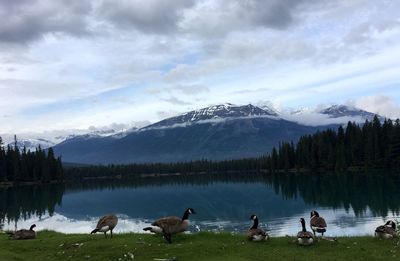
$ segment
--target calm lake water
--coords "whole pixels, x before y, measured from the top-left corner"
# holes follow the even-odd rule
[[[283,174],[268,176],[246,174],[230,176],[220,174],[192,177],[181,177],[145,178],[127,181],[114,181],[88,182],[77,184],[38,186],[28,186],[0,189],[0,222],[5,224],[3,229],[26,228],[35,223],[38,230],[49,229],[67,233],[89,233],[95,226],[100,215],[116,212],[120,220],[115,232],[143,232],[142,228],[148,225],[156,218],[168,215],[181,216],[187,207],[195,208],[197,214],[191,216],[191,231],[230,231],[239,233],[244,232],[251,226],[249,216],[254,213],[258,215],[262,226],[273,236],[294,235],[300,230],[299,218],[303,217],[309,220],[310,212],[315,209],[325,218],[328,224],[328,235],[335,236],[373,234],[374,228],[389,219],[400,219],[400,179],[393,177],[383,177],[379,175],[348,174],[344,175],[325,175],[311,174],[305,175]]]

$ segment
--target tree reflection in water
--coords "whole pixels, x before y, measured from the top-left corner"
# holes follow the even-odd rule
[[[254,183],[263,184],[284,199],[303,199],[306,204],[336,209],[353,210],[356,216],[363,216],[369,209],[374,216],[380,216],[384,217],[391,213],[398,216],[400,212],[400,175],[386,174],[369,174],[351,173],[343,174],[311,173],[307,174],[277,173],[272,175],[248,173],[238,174],[220,174],[211,174],[151,177],[126,180],[94,180],[69,184],[53,184],[37,186],[27,186],[0,188],[0,223],[13,221],[24,220],[32,216],[53,215],[56,206],[61,206],[63,194],[89,190],[110,190],[122,188],[140,188],[170,185],[180,185],[207,186],[219,183]]]

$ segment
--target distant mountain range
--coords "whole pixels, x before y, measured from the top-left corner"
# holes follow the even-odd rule
[[[164,162],[193,160],[206,158],[216,160],[256,156],[269,152],[272,147],[277,145],[281,141],[296,141],[301,135],[313,133],[317,130],[332,127],[336,128],[339,124],[345,124],[349,120],[361,123],[367,119],[371,121],[376,114],[360,109],[343,105],[334,105],[317,110],[309,109],[300,109],[289,112],[279,112],[270,106],[239,105],[225,103],[187,112],[175,117],[168,118],[141,128],[135,128],[123,129],[119,128],[93,129],[89,131],[61,132],[57,135],[25,137],[17,137],[17,146],[22,149],[33,150],[40,146],[43,150],[53,146],[56,152],[67,162],[90,164],[108,163],[151,162]],[[14,146],[13,135],[1,135],[6,144]],[[385,118],[378,116],[381,120]]]
[[[285,114],[280,114],[269,108],[264,109],[250,104],[241,106],[226,103],[192,111],[160,121],[142,128],[125,132],[103,136],[93,133],[73,137],[54,146],[55,153],[62,156],[64,162],[91,164],[162,162],[174,162],[204,159],[219,160],[258,156],[269,152],[273,146],[277,146],[282,141],[296,141],[300,136],[328,128],[335,128],[351,119],[358,122],[373,118],[374,114],[354,108],[342,105],[337,105],[318,111],[296,111],[296,119],[300,119],[303,114],[312,113],[328,119],[325,123],[320,120],[318,126],[303,125],[300,120],[286,119]],[[334,123],[330,123],[329,119],[334,119]]]

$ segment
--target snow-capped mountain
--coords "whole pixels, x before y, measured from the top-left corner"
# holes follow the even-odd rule
[[[188,125],[196,123],[217,121],[225,119],[231,119],[247,117],[262,117],[269,116],[274,117],[278,116],[276,112],[268,108],[268,110],[265,110],[258,107],[250,104],[241,106],[235,105],[228,103],[216,105],[188,112],[175,117],[172,117],[161,121],[143,128],[141,129],[158,128],[169,127],[173,126],[182,125]]]
[[[344,105],[330,105],[332,106],[312,109],[314,108],[307,108],[293,109],[288,111],[284,111],[280,116],[284,119],[297,122],[304,125],[317,126],[321,126],[329,124],[338,124],[345,125],[349,121],[358,123],[359,124],[363,124],[367,120],[371,121],[374,118],[375,114],[361,109],[350,106]],[[384,117],[377,115],[380,120],[383,121]]]
[[[17,140],[17,147],[22,150],[25,148],[26,148],[26,150],[34,151],[38,148],[41,147],[41,149],[46,149],[55,145],[57,143],[52,142],[52,141],[40,138],[38,139],[27,139]],[[9,142],[8,145],[12,147],[16,146],[15,145],[15,142]]]
[[[28,150],[35,151],[39,146],[43,149],[47,149],[65,141],[74,139],[78,137],[82,139],[98,138],[105,137],[110,137],[119,138],[123,137],[129,133],[137,130],[137,128],[133,127],[129,129],[125,129],[101,128],[97,129],[93,127],[88,129],[53,131],[42,133],[25,133],[17,135],[17,147],[22,150],[24,147]],[[6,135],[0,135],[2,138],[5,146],[10,145],[11,147],[15,147],[14,135],[4,134]]]
[[[104,137],[88,135],[81,135],[58,144],[54,148],[56,155],[61,155],[65,162],[92,164],[116,164],[154,162],[172,162],[196,160],[203,159],[218,160],[258,156],[269,152],[272,146],[276,146],[283,141],[296,141],[300,137],[328,128],[334,128],[339,125],[325,125],[309,126],[286,120],[281,117],[274,111],[266,110],[252,104],[240,106],[229,104],[221,104],[192,111],[170,118],[166,119],[117,138],[113,135]]]
[[[353,107],[344,105],[333,105],[331,106],[323,109],[319,111],[319,113],[327,115],[331,118],[348,117],[361,117],[362,119],[366,119],[371,120],[374,118],[375,114],[370,112]]]

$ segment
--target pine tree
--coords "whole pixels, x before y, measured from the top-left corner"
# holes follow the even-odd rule
[[[6,161],[6,157],[5,150],[4,150],[2,138],[0,136],[0,182],[7,181],[7,174]]]
[[[347,168],[346,164],[346,160],[345,155],[346,157],[345,148],[345,137],[343,129],[341,125],[338,129],[337,140],[336,159],[335,170],[338,171],[343,171]]]

